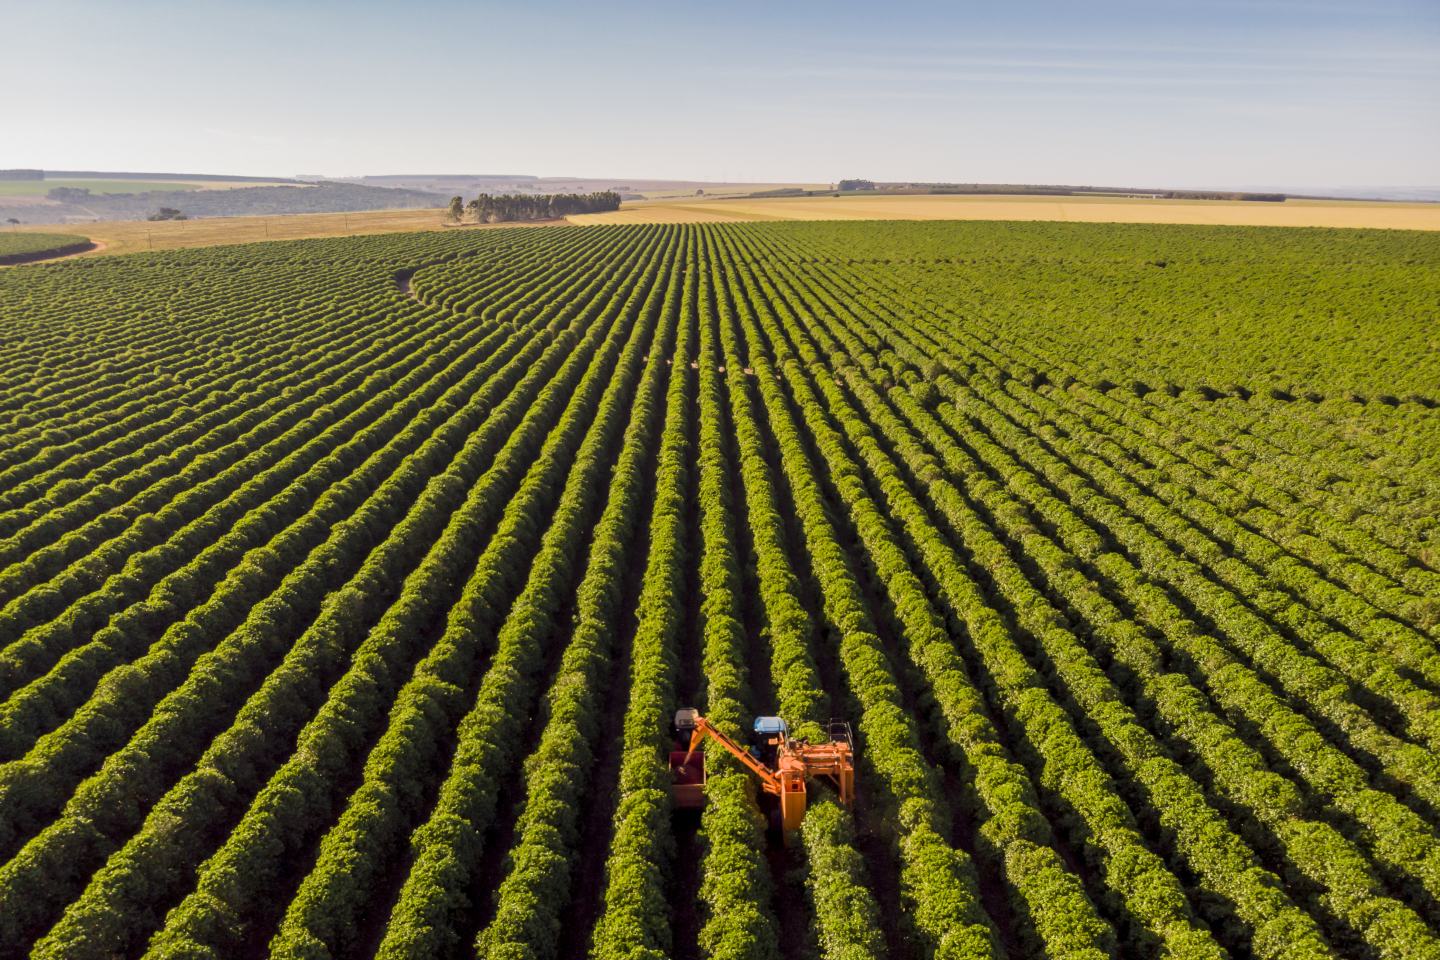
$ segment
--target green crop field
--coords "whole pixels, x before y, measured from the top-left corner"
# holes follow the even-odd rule
[[[288,241],[73,260],[0,272],[0,958],[665,958],[1067,958],[1440,958],[1440,234],[1420,232],[1031,222],[759,222],[493,229]],[[688,704],[743,741],[756,714],[776,714],[813,740],[837,717],[854,725],[859,799],[847,808],[818,786],[788,847],[768,829],[756,778],[712,748],[703,811],[671,809],[671,715]]]
[[[24,232],[0,232],[0,265],[17,263],[86,248],[90,245],[87,238],[73,234],[59,234]]]

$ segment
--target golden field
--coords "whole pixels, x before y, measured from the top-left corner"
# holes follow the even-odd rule
[[[1173,223],[1218,225],[1336,227],[1440,230],[1440,204],[1328,200],[1288,200],[1282,203],[1251,201],[1161,200],[1116,197],[1081,197],[962,195],[899,196],[823,196],[741,200],[733,199],[639,202],[626,204],[617,212],[571,216],[575,223],[714,222],[718,221],[914,219],[919,220],[1040,220],[1133,223]]]
[[[1044,220],[1096,222],[1376,228],[1440,230],[1440,204],[1310,200],[1290,200],[1285,202],[1152,200],[1116,197],[916,196],[832,197],[828,196],[760,199],[691,198],[627,203],[617,212],[571,216],[568,221],[578,224],[704,222],[785,220]],[[52,225],[26,225],[19,230],[87,236],[99,246],[81,257],[259,241],[450,229],[478,229],[473,225],[458,227],[447,224],[441,209],[426,209],[199,219],[184,221],[105,221]]]
[[[450,229],[478,229],[473,225],[455,227],[444,222],[444,211],[439,209],[412,209],[350,213],[297,214],[259,217],[207,218],[182,221],[101,221],[69,224],[25,226],[19,229],[36,232],[72,234],[88,237],[99,245],[98,249],[79,255],[89,257],[100,255],[275,240]]]

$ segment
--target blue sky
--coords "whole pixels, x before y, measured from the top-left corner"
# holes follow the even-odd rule
[[[1148,2],[881,3],[519,3],[220,0],[0,0],[5,30],[0,80],[0,166],[265,174],[499,173],[767,181],[829,181],[850,175],[882,179],[1154,185],[1392,186],[1440,183],[1440,0]]]

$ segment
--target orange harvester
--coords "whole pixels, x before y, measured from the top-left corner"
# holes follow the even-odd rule
[[[775,810],[771,821],[787,835],[800,827],[807,803],[807,779],[823,777],[835,787],[843,806],[853,805],[855,780],[853,739],[848,723],[830,721],[827,742],[812,744],[800,738],[790,738],[787,724],[778,717],[759,717],[754,724],[759,743],[756,749],[747,750],[715,727],[694,708],[683,708],[675,714],[674,728],[678,737],[688,737],[688,749],[670,752],[673,804],[682,810],[703,807],[705,778],[704,755],[701,748],[706,737],[713,740],[757,776],[765,793],[775,798]]]

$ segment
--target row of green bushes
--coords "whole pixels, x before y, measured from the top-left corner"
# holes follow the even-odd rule
[[[1302,837],[1295,832],[1302,828],[1293,819],[1296,809],[1275,810],[1266,820],[1294,859],[1288,861],[1319,884],[1329,886],[1325,909],[1337,912],[1374,939],[1374,946],[1383,952],[1429,950],[1422,921],[1393,901],[1388,901],[1370,878],[1370,869],[1358,852],[1326,825],[1312,824]],[[983,521],[971,517],[963,522],[966,540],[985,544],[979,556],[991,569],[1010,569],[996,581],[1019,593],[1010,600],[1023,617],[1038,617],[1029,623],[1033,634],[1046,640],[1051,662],[1077,666],[1079,679],[1094,688],[1096,672],[1085,673],[1083,668],[1088,656],[1066,631],[1053,630],[1040,612],[1046,601],[1025,592],[1032,589],[1004,551],[990,536]],[[1227,749],[1225,740],[1215,741],[1224,727],[1207,727],[1208,742],[1192,745],[1204,757],[1225,794],[1240,803],[1264,791],[1267,776],[1273,780],[1269,792],[1272,799],[1289,786],[1273,774],[1268,774],[1257,754],[1245,769],[1246,749],[1231,733]],[[1032,546],[1032,557],[1038,553],[1052,581],[1068,582],[1071,591],[1093,591],[1084,577],[1073,570],[1073,557],[1050,546],[1050,552]],[[946,480],[931,473],[928,488],[930,494],[950,492],[949,507],[937,503],[935,508],[948,517],[966,509]],[[1109,713],[1097,705],[1113,701],[1113,695],[1102,691],[1085,700],[1076,696],[1087,715],[1106,717]],[[973,477],[980,469],[966,458],[946,461],[954,476]],[[906,430],[873,403],[868,408],[886,424],[886,435],[894,439]],[[1041,536],[1023,515],[1014,519],[1023,539],[1036,540]],[[947,439],[936,423],[926,435],[938,449],[946,449]],[[1184,793],[1183,780],[1170,779],[1170,789],[1156,790],[1171,799]],[[1024,476],[1020,465],[1006,457],[1002,469],[1007,477]],[[908,394],[902,387],[891,389],[899,404],[908,402]],[[1031,502],[1059,506],[1058,501],[1042,493]],[[915,404],[912,415],[920,422],[929,415]],[[1170,714],[1166,720],[1177,727],[1187,716]],[[1181,702],[1192,708],[1201,701],[1192,697]],[[1135,741],[1133,735],[1113,741],[1122,744]],[[1133,666],[1139,672],[1147,661],[1143,658]],[[1029,462],[1037,463],[1035,452],[1029,450]],[[1383,923],[1378,911],[1387,904]],[[978,450],[983,441],[970,439]],[[1107,626],[1115,620],[1112,616],[1103,622]],[[1131,639],[1144,636],[1131,631]],[[1158,663],[1158,652],[1149,658]],[[1150,697],[1160,696],[1153,691],[1146,691]],[[1322,855],[1316,844],[1328,851]],[[854,386],[855,377],[846,380]],[[1357,913],[1365,903],[1364,914]],[[1000,488],[981,486],[981,490]]]
[[[909,907],[907,927],[919,938],[923,951],[942,957],[994,955],[999,950],[997,936],[979,901],[978,879],[967,855],[950,843],[948,816],[935,775],[920,753],[916,721],[908,714],[881,641],[876,634],[858,582],[828,514],[815,465],[807,455],[802,432],[780,391],[780,379],[762,348],[767,338],[761,327],[772,319],[746,271],[734,262],[732,251],[722,246],[720,253],[735,308],[749,351],[745,358],[752,368],[774,432],[784,473],[798,511],[813,572],[821,591],[824,617],[850,691],[861,710],[858,724],[862,745],[862,769],[875,776],[877,801],[894,817],[902,893]],[[813,433],[813,417],[805,416],[804,422]],[[828,932],[822,923],[820,933],[823,942]]]
[[[613,669],[618,641],[625,634],[621,613],[621,591],[645,513],[646,476],[658,462],[661,423],[672,427],[671,441],[683,443],[683,409],[671,411],[670,402],[678,399],[666,384],[687,379],[688,367],[674,362],[687,356],[689,326],[681,315],[681,274],[690,250],[685,239],[665,278],[660,332],[650,346],[645,374],[633,404],[622,450],[611,476],[607,504],[593,535],[585,576],[578,589],[573,634],[546,699],[546,723],[536,751],[525,760],[526,797],[508,859],[512,867],[495,894],[494,917],[474,941],[478,956],[553,960],[558,953],[576,878],[574,869],[589,797],[595,796],[593,777],[608,691],[607,679],[624,675]],[[639,598],[638,615],[644,619],[648,609],[653,626],[673,626],[676,596],[668,591],[673,570],[655,570],[658,583],[648,584],[650,596]],[[654,492],[662,523],[677,516],[675,499],[662,504],[659,485]],[[666,544],[654,553],[663,557],[673,547]]]
[[[191,758],[197,755],[265,676],[329,590],[339,587],[385,532],[403,518],[405,508],[446,465],[479,473],[495,434],[471,433],[488,411],[489,390],[467,391],[464,379],[426,416],[416,416],[424,404],[406,405],[417,385],[401,380],[395,400],[400,406],[393,423],[375,425],[352,438],[357,450],[374,449],[350,481],[314,499],[306,520],[291,530],[295,545],[273,544],[262,558],[253,554],[243,572],[254,576],[271,572],[281,580],[275,604],[255,606],[245,600],[254,586],[236,577],[205,604],[164,633],[150,653],[112,673],[77,717],[46,738],[23,760],[7,768],[6,800],[34,802],[48,796],[62,803],[72,784],[88,773],[121,734],[135,734],[77,789],[62,816],[29,842],[13,864],[20,872],[5,876],[4,893],[23,899],[26,912],[63,902],[64,886],[52,881],[44,899],[23,894],[27,879],[60,859],[70,865],[75,882],[85,878],[81,865],[103,856],[123,840]],[[523,359],[493,377],[490,389],[504,390],[518,379],[525,366]],[[420,525],[401,523],[397,531],[413,534],[443,515],[444,499],[430,499],[437,512],[424,513]],[[285,561],[296,552],[304,536],[317,544],[299,566]],[[75,845],[76,831],[92,834],[87,853]],[[454,459],[468,437],[474,437],[469,459]],[[325,674],[314,670],[304,673],[305,682],[320,683]],[[279,732],[289,711],[278,711],[272,728]],[[198,656],[205,669],[188,669]],[[386,431],[404,428],[387,441]]]
[[[688,541],[685,516],[694,456],[705,456],[703,440],[698,450],[692,445],[689,422],[695,394],[692,357],[693,271],[682,284],[681,319],[671,366],[649,529],[650,535],[645,572],[637,605],[637,624],[630,655],[629,694],[624,717],[618,784],[614,799],[613,831],[605,863],[603,900],[592,938],[592,955],[599,959],[664,960],[671,947],[668,903],[665,892],[673,854],[669,794],[670,773],[666,756],[670,740],[667,732],[674,707],[680,638],[684,623],[683,597],[686,564],[693,561],[696,546]]]
[[[331,596],[230,730],[216,740],[196,769],[162,799],[142,830],[92,885],[102,924],[82,897],[73,924],[62,923],[55,933],[61,955],[110,941],[95,935],[116,924],[131,938],[148,935],[146,928],[133,929],[187,887],[181,865],[193,871],[204,851],[187,838],[231,825],[284,756],[269,737],[296,737],[331,746],[336,763],[344,756],[346,727],[326,731],[325,717],[368,690],[355,681],[399,683],[396,676],[423,647],[424,631],[414,627],[436,617],[434,592],[417,588],[431,577],[467,568],[505,506],[606,330],[597,322],[580,350],[570,334],[540,336],[543,353],[517,355],[500,379],[473,395],[461,390],[454,397],[474,420],[452,419],[422,451],[434,463],[420,478],[424,493],[399,523],[376,523],[374,511],[403,509],[402,487],[384,483],[359,512],[336,527],[331,548],[318,550],[290,576],[297,590],[321,575],[341,578]],[[203,684],[211,709],[222,696],[234,697],[252,686],[232,682],[265,671],[256,655],[278,653],[262,643],[286,639],[272,634],[273,605],[255,607],[255,623],[219,648],[230,656],[214,664],[246,665],[251,673],[230,677],[223,670],[194,672],[186,685]],[[389,534],[347,584],[341,545],[358,531]],[[317,776],[324,772],[292,758],[277,777]],[[227,846],[233,850],[253,834],[242,827]],[[263,878],[274,867],[259,859],[250,873]],[[305,734],[301,729],[320,705],[327,705]],[[351,653],[358,670],[341,679]],[[446,444],[464,444],[458,456],[446,455]],[[137,902],[115,904],[117,889]],[[428,417],[413,423],[423,438]],[[287,798],[285,790],[267,788],[275,799]],[[436,411],[442,423],[453,403]],[[338,679],[336,699],[325,699]],[[188,823],[188,830],[175,832],[176,823]]]
[[[410,671],[403,637],[423,646],[439,631],[441,644],[473,635],[501,650],[491,631],[524,579],[526,559],[534,555],[542,535],[533,520],[560,499],[565,474],[622,348],[635,329],[634,311],[626,309],[625,285],[609,280],[595,300],[584,300],[585,319],[560,336],[568,351],[562,371],[586,371],[583,379],[549,383],[496,458],[494,467],[469,493],[469,502],[503,508],[503,517],[477,562],[456,567],[443,537],[411,577],[399,603],[388,610],[369,638],[380,644],[368,658],[359,656],[300,739],[297,752],[261,792],[219,852],[202,867],[196,889],[169,915],[165,928],[150,944],[151,953],[160,957],[173,950],[226,955],[257,921],[268,887],[282,876],[288,856],[311,847],[331,823],[337,790],[344,782],[338,771],[358,762],[375,738],[384,735],[384,718]],[[383,810],[366,809],[384,821],[373,835],[355,835],[372,870],[387,851],[403,849],[403,839],[385,828],[424,812],[393,807]],[[479,539],[490,526],[461,513],[449,529],[466,543]],[[464,579],[466,586],[448,615],[439,605],[447,596],[430,585]],[[491,483],[521,484],[511,495]],[[383,775],[384,762],[378,759],[371,773]],[[590,315],[607,307],[609,318]],[[487,677],[502,656],[497,651]],[[307,754],[324,762],[306,762]]]

